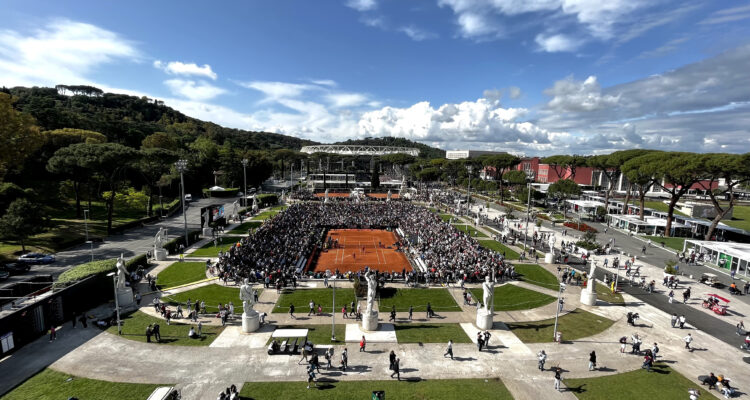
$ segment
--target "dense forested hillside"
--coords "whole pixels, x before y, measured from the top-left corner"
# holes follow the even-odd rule
[[[222,127],[213,123],[190,118],[154,99],[109,93],[104,93],[99,89],[86,86],[71,86],[59,85],[55,88],[32,88],[18,87],[0,90],[15,97],[14,109],[29,114],[35,118],[40,129],[44,131],[65,128],[73,128],[99,132],[105,135],[108,141],[138,148],[146,137],[156,132],[165,132],[172,135],[183,145],[194,142],[199,136],[205,136],[220,144],[227,142],[232,146],[250,150],[278,149],[282,148],[297,149],[313,142],[279,134],[264,132],[254,132]]]
[[[377,138],[368,137],[363,139],[353,140],[349,140],[337,143],[338,144],[351,144],[370,145],[387,146],[410,147],[418,148],[420,151],[419,157],[428,159],[443,158],[445,157],[445,151],[437,148],[431,147],[427,145],[409,140],[404,138],[389,137]]]

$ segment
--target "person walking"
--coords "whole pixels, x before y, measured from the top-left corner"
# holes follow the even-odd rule
[[[679,320],[679,328],[682,329],[683,329],[686,322],[686,319],[684,315],[680,315]]]
[[[683,339],[685,343],[685,349],[687,349],[692,352],[692,348],[691,350],[690,346],[693,340],[692,336],[689,332],[688,335],[685,337]]]
[[[589,371],[593,371],[596,367],[596,355],[595,351],[593,351],[590,353],[589,362]]]
[[[348,352],[347,348],[344,348],[343,352],[342,350],[341,363],[341,370],[345,372],[348,365]]]
[[[737,335],[741,336],[743,335],[745,330],[743,321],[740,321],[736,326],[737,329],[736,332]]]
[[[544,365],[546,361],[547,357],[547,355],[545,351],[543,350],[539,350],[541,351],[537,354],[538,360],[538,367],[540,371],[544,371]]]
[[[400,381],[400,359],[398,358],[397,357],[393,363],[393,371],[391,375],[391,377],[392,379],[395,374],[397,377],[398,381]]]
[[[396,320],[396,310],[395,305],[393,305],[391,310],[390,315],[389,321],[391,321],[395,322]]]
[[[292,304],[290,304],[289,309],[289,314],[292,319],[296,319],[295,315],[294,317],[295,306]]]
[[[313,383],[315,387],[317,387],[317,383],[315,381],[315,367],[311,364],[307,366],[308,379],[307,382],[307,389],[311,388],[310,387],[310,386],[311,381]]]
[[[160,329],[160,327],[158,323],[155,323],[153,326],[152,333],[154,337],[154,338],[159,344],[161,342]]]
[[[477,341],[478,351],[480,351],[481,352],[484,342],[483,336],[481,331],[477,333]]]
[[[87,318],[84,311],[79,318],[79,323],[80,321],[83,327],[83,328],[87,328],[88,326],[87,322]]]
[[[674,291],[672,290],[671,289],[668,295],[669,298],[668,301],[671,305],[672,304],[674,299]]]
[[[394,351],[392,349],[389,355],[389,370],[393,370],[393,365],[396,359],[396,355]]]
[[[627,338],[628,337],[624,336],[619,339],[620,346],[620,353],[625,353],[626,348],[627,344]]]
[[[487,330],[483,332],[484,346],[485,347],[489,348],[489,343],[491,335]]]
[[[315,313],[315,304],[313,300],[310,300],[309,305],[309,309],[308,316],[309,316]]]
[[[678,316],[675,314],[673,314],[671,318],[671,324],[672,328],[675,328],[678,322]]]
[[[554,383],[554,389],[560,391],[560,386],[562,378],[562,369],[558,366],[557,366],[553,368],[553,369],[555,373],[554,378],[555,382]]]
[[[413,311],[413,306],[410,305],[408,313],[408,320],[411,321],[412,321]]]
[[[449,340],[448,343],[446,352],[444,353],[444,357],[447,355],[449,355],[452,361],[453,359],[453,347],[452,349],[453,344],[452,340]]]
[[[366,352],[366,339],[364,335],[363,335],[361,340],[360,343],[360,347],[359,351],[362,352]]]
[[[149,324],[146,329],[145,334],[147,343],[151,343],[152,329],[151,324]]]
[[[651,351],[653,358],[653,360],[656,360],[659,350],[658,344],[655,342],[652,347]]]

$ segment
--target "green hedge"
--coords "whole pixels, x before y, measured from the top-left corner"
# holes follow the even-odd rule
[[[229,197],[234,197],[238,195],[239,189],[237,188],[226,188],[225,190],[219,191],[214,191],[206,189],[204,189],[202,193],[210,195],[210,197],[224,198]]]
[[[90,262],[78,265],[62,273],[58,278],[56,283],[62,285],[71,282],[79,281],[94,275],[105,275],[116,270],[117,259],[112,259],[102,260]],[[139,267],[148,267],[147,256],[143,254],[126,261],[126,268],[129,272],[133,272]]]
[[[163,247],[167,250],[169,254],[177,254],[180,244],[185,244],[184,236],[180,236],[167,242]],[[197,242],[201,233],[202,232],[199,230],[187,232],[190,242],[186,247],[193,243]]]
[[[260,194],[256,196],[256,197],[259,203],[259,207],[262,208],[277,204],[279,199],[277,194]]]

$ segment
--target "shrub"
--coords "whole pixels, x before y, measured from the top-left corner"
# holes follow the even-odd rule
[[[260,194],[256,196],[256,197],[259,203],[259,207],[262,208],[277,204],[278,202],[278,195],[274,194]]]
[[[665,268],[664,272],[671,275],[675,275],[677,272],[676,268],[675,270],[675,264],[676,266],[678,262],[674,260],[668,260],[666,261],[665,262]]]
[[[576,246],[589,250],[595,250],[601,247],[597,244],[598,243],[581,240],[577,242],[576,241]]]
[[[177,254],[180,244],[185,244],[184,236],[180,236],[165,243],[164,247],[168,252],[170,254]],[[197,230],[188,232],[188,236],[190,241],[185,247],[189,246],[189,244],[195,243],[198,239],[202,231]]]
[[[565,222],[563,225],[566,227],[570,228],[584,232],[591,232],[595,233],[598,232],[596,229],[584,223]]]
[[[68,283],[82,280],[91,276],[100,275],[105,275],[116,270],[117,258],[89,262],[75,266],[64,272],[59,276],[56,284],[63,285]],[[148,263],[146,254],[142,254],[126,261],[126,268],[130,273],[141,267],[148,268]]]

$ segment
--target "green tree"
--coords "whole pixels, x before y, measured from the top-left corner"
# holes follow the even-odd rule
[[[81,186],[90,180],[91,175],[96,171],[91,171],[88,156],[88,143],[83,146],[73,145],[59,149],[53,155],[48,161],[47,166],[48,171],[61,177],[69,179],[72,183],[75,199],[76,218],[82,218],[81,197]]]
[[[658,164],[663,156],[663,152],[658,152],[654,151],[631,159],[625,162],[622,167],[622,172],[628,180],[631,185],[637,188],[639,195],[639,218],[644,221],[645,213],[645,198],[646,194],[656,182]],[[627,202],[624,207],[628,207]]]
[[[668,204],[667,219],[664,233],[665,237],[670,237],[675,207],[680,198],[696,183],[700,180],[701,176],[704,172],[704,157],[693,153],[672,152],[661,155],[651,163],[655,179],[656,185],[666,192],[670,194],[670,200]]]
[[[5,238],[19,241],[23,252],[26,252],[25,244],[28,238],[33,235],[44,231],[48,221],[41,211],[42,207],[25,199],[17,199],[11,203],[3,217],[0,220],[0,235]]]
[[[484,167],[490,167],[494,169],[495,173],[494,177],[498,185],[498,190],[500,194],[500,199],[501,205],[504,201],[504,191],[503,178],[504,174],[512,168],[520,163],[520,158],[511,154],[500,154],[494,155],[480,157],[480,161]]]
[[[524,188],[527,181],[527,176],[524,171],[516,170],[512,170],[507,172],[503,176],[503,180],[512,186],[516,196],[520,201],[524,201],[528,199],[525,197],[519,197],[519,192],[521,188]]]
[[[174,151],[178,150],[179,144],[174,136],[164,132],[156,132],[143,139],[141,144],[141,148],[144,149],[156,148]]]
[[[738,187],[750,181],[750,153],[742,155],[728,154],[708,154],[702,155],[703,159],[703,179],[698,182],[702,188],[709,196],[714,207],[716,214],[706,234],[706,239],[710,240],[718,224],[733,208],[737,201],[735,190]],[[718,201],[720,196],[726,196],[729,200],[728,204],[724,205]],[[719,189],[713,189],[713,186],[718,183],[722,178],[724,181],[724,186]]]
[[[599,169],[603,175],[607,178],[607,185],[605,191],[605,210],[609,210],[608,206],[612,191],[614,190],[619,179],[622,174],[622,166],[629,160],[636,157],[647,154],[653,150],[637,149],[632,149],[628,150],[619,151],[606,155],[589,157],[588,162],[589,166]],[[629,202],[632,189],[632,183],[626,179],[627,185],[626,190],[625,205]]]
[[[137,163],[135,163],[135,167],[141,175],[147,189],[146,192],[147,200],[146,211],[148,216],[153,215],[153,201],[157,186],[164,176],[168,176],[174,163],[178,158],[177,153],[163,148],[155,147],[151,148],[142,148]]]
[[[51,145],[55,150],[61,148],[78,143],[88,143],[92,144],[97,143],[103,143],[107,142],[107,137],[104,135],[98,132],[88,130],[68,128],[63,128],[42,132],[46,138],[47,144]]]
[[[558,199],[563,206],[563,211],[565,217],[566,213],[567,206],[565,202],[569,197],[574,196],[580,195],[582,191],[578,185],[573,180],[569,179],[563,179],[555,182],[549,186],[547,195]]]
[[[21,167],[26,159],[44,144],[44,138],[36,124],[35,120],[32,116],[14,110],[13,105],[13,100],[9,94],[0,92],[0,181],[3,179],[8,170]]]

